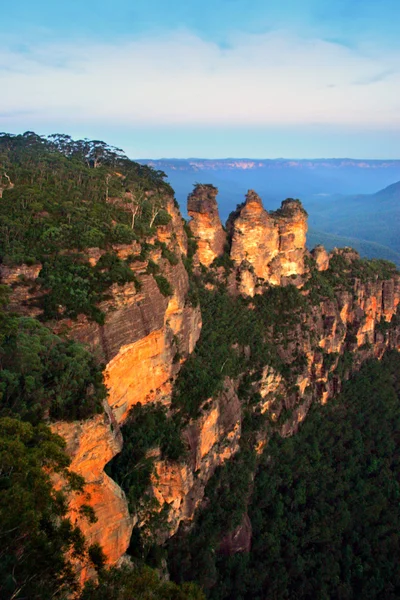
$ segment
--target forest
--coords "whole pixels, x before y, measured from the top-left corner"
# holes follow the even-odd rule
[[[400,594],[399,537],[400,499],[400,356],[394,351],[386,354],[382,362],[370,361],[364,364],[359,373],[347,382],[341,394],[325,406],[315,406],[296,435],[285,439],[275,435],[270,441],[258,465],[251,501],[242,503],[242,513],[232,523],[231,494],[242,489],[243,468],[235,471],[231,464],[223,468],[218,480],[211,481],[207,490],[212,505],[199,514],[194,530],[171,540],[168,557],[170,568],[176,581],[196,580],[207,589],[207,597],[217,600],[233,598],[238,600],[300,598],[345,599],[367,598],[396,599]],[[218,551],[218,531],[225,530],[226,525],[237,526],[247,510],[252,524],[252,545],[249,553],[241,553],[228,557]]]

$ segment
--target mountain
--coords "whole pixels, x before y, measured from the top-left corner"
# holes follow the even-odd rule
[[[391,185],[373,194],[362,194],[351,196],[337,196],[321,201],[307,201],[307,209],[310,214],[310,225],[321,231],[340,236],[348,236],[386,246],[397,253],[400,253],[400,241],[398,233],[400,225],[400,181]]]
[[[348,237],[332,234],[322,231],[310,227],[307,236],[307,247],[311,250],[318,245],[322,245],[328,250],[333,250],[334,248],[349,247],[353,248],[363,257],[370,259],[379,258],[391,261],[400,267],[400,253],[393,250],[387,246],[378,243],[352,237]]]
[[[82,600],[147,597],[201,600],[204,594],[186,581],[195,579],[209,598],[263,598],[270,579],[279,588],[274,597],[340,597],[353,597],[369,588],[397,590],[400,511],[398,477],[399,382],[396,377],[400,345],[400,274],[391,262],[361,259],[354,250],[306,249],[308,215],[299,199],[286,199],[267,212],[259,195],[251,190],[222,227],[215,186],[198,184],[188,198],[189,223],[183,220],[172,190],[159,172],[130,161],[121,152],[98,141],[78,140],[59,135],[43,138],[31,133],[20,136],[1,135],[0,270],[0,435],[2,479],[0,501],[0,595],[7,600],[20,597],[38,599],[75,595]],[[309,420],[312,424],[301,438],[305,454],[293,439]],[[347,383],[361,368],[361,378],[352,394]],[[379,366],[394,354],[395,358],[378,377]]]

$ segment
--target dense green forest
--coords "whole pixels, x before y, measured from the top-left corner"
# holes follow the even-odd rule
[[[175,580],[195,579],[208,588],[208,596],[213,599],[290,599],[294,598],[349,599],[363,598],[395,599],[400,595],[400,355],[392,351],[380,362],[374,360],[364,364],[359,373],[347,383],[338,398],[324,406],[314,406],[296,436],[284,439],[276,435],[271,440],[258,466],[253,493],[248,509],[253,531],[251,552],[227,557],[218,553],[218,536],[214,532],[229,522],[231,494],[241,487],[241,469],[230,480],[228,471],[233,468],[227,465],[219,483],[210,482],[207,492],[211,500],[211,507],[202,511],[197,519],[195,529],[188,535],[178,536],[170,542],[169,564]]]
[[[164,174],[129,160],[122,151],[100,141],[74,140],[67,135],[59,134],[43,137],[31,132],[20,135],[0,134],[0,259],[4,265],[28,264],[42,264],[36,284],[40,286],[38,301],[47,320],[84,314],[100,323],[104,322],[104,315],[97,304],[106,297],[107,289],[114,283],[122,284],[130,280],[139,285],[129,267],[129,259],[119,260],[114,246],[131,243],[135,240],[143,240],[153,232],[158,225],[166,223],[171,219],[165,209],[165,197],[173,195],[171,188],[164,180]],[[105,252],[95,266],[91,265],[84,251],[94,247]],[[159,284],[166,294],[171,293],[166,279],[162,278]]]

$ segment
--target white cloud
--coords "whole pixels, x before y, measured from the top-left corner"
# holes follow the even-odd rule
[[[398,54],[375,56],[319,39],[303,39],[280,31],[262,35],[237,36],[228,48],[221,48],[185,32],[176,32],[168,36],[110,45],[83,43],[72,45],[43,45],[30,48],[29,52],[20,53],[11,49],[0,49],[0,116],[31,113],[32,120],[63,119],[132,125],[180,124],[257,125],[303,123],[331,123],[375,126],[400,125],[400,58]]]

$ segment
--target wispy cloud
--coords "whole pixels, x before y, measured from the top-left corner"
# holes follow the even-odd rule
[[[280,31],[259,35],[236,36],[225,46],[203,40],[183,30],[160,37],[109,45],[82,42],[68,45],[43,44],[21,49],[11,47],[0,49],[0,115],[29,111],[41,119],[72,119],[78,122],[102,122],[110,125],[195,124],[257,125],[301,123],[364,124],[381,126],[400,122],[396,101],[400,91],[400,55],[373,57],[339,43],[318,39],[305,39]],[[369,84],[368,96],[362,88]]]
[[[386,80],[392,76],[396,77],[397,74],[395,70],[389,69],[384,71],[369,75],[364,78],[355,81],[353,85],[358,85],[363,86],[381,82]],[[400,88],[399,91],[400,93]]]

